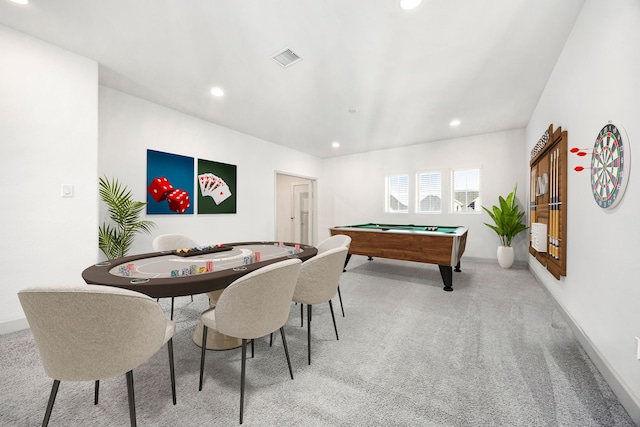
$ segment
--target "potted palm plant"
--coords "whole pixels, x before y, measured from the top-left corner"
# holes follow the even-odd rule
[[[500,195],[499,200],[499,206],[492,206],[491,211],[482,205],[482,207],[489,215],[494,222],[494,224],[483,223],[498,234],[501,244],[498,248],[497,255],[498,261],[501,267],[508,268],[512,266],[515,259],[515,254],[514,250],[511,246],[511,242],[516,235],[528,228],[522,221],[526,211],[521,211],[516,202],[517,183],[512,192],[507,195],[506,199]]]
[[[122,185],[115,178],[111,180],[102,176],[99,180],[99,194],[101,199],[107,206],[111,223],[104,223],[99,226],[99,247],[109,260],[126,256],[134,240],[135,235],[141,232],[150,233],[151,229],[156,224],[151,221],[140,219],[140,215],[145,207],[147,202],[135,201],[131,192],[126,186]]]

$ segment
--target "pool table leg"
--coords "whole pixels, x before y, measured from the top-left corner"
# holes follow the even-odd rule
[[[439,265],[440,272],[444,283],[444,287],[443,290],[448,292],[453,291],[452,284],[452,270],[453,270],[451,266],[447,266]]]

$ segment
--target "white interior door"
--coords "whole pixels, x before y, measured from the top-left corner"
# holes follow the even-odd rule
[[[291,233],[294,242],[306,244],[311,244],[311,234],[313,217],[312,213],[313,199],[312,185],[308,182],[293,182],[291,186],[292,207],[291,212]]]

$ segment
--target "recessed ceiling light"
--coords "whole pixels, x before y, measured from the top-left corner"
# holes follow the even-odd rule
[[[423,0],[400,0],[400,5],[402,9],[406,10],[410,10],[414,9],[420,5],[422,1]]]
[[[450,126],[457,126],[461,124],[461,121],[457,119],[455,119],[450,122]]]
[[[358,109],[354,108],[350,108],[349,107],[348,112],[354,114],[358,112]]]
[[[27,5],[29,2],[29,0],[10,0],[13,2],[20,5]]]
[[[333,148],[337,148],[340,147],[340,143],[336,141],[334,141],[333,143],[332,141],[332,146]]]
[[[224,95],[224,91],[221,88],[215,87],[211,89],[211,93],[213,96],[220,97]]]

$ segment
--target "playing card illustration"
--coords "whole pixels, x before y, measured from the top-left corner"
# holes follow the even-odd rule
[[[216,188],[213,192],[211,196],[216,204],[217,205],[218,205],[231,196],[231,192],[229,188],[226,184],[224,184],[217,187]]]
[[[199,191],[196,191],[197,206],[198,214],[235,214],[237,209],[238,188],[237,175],[237,166],[203,159],[197,159],[197,173],[195,177],[198,182]]]
[[[198,176],[200,186],[200,190],[203,197],[211,197],[214,201],[217,206],[232,195],[231,191],[227,184],[219,177],[211,173],[203,173]]]

